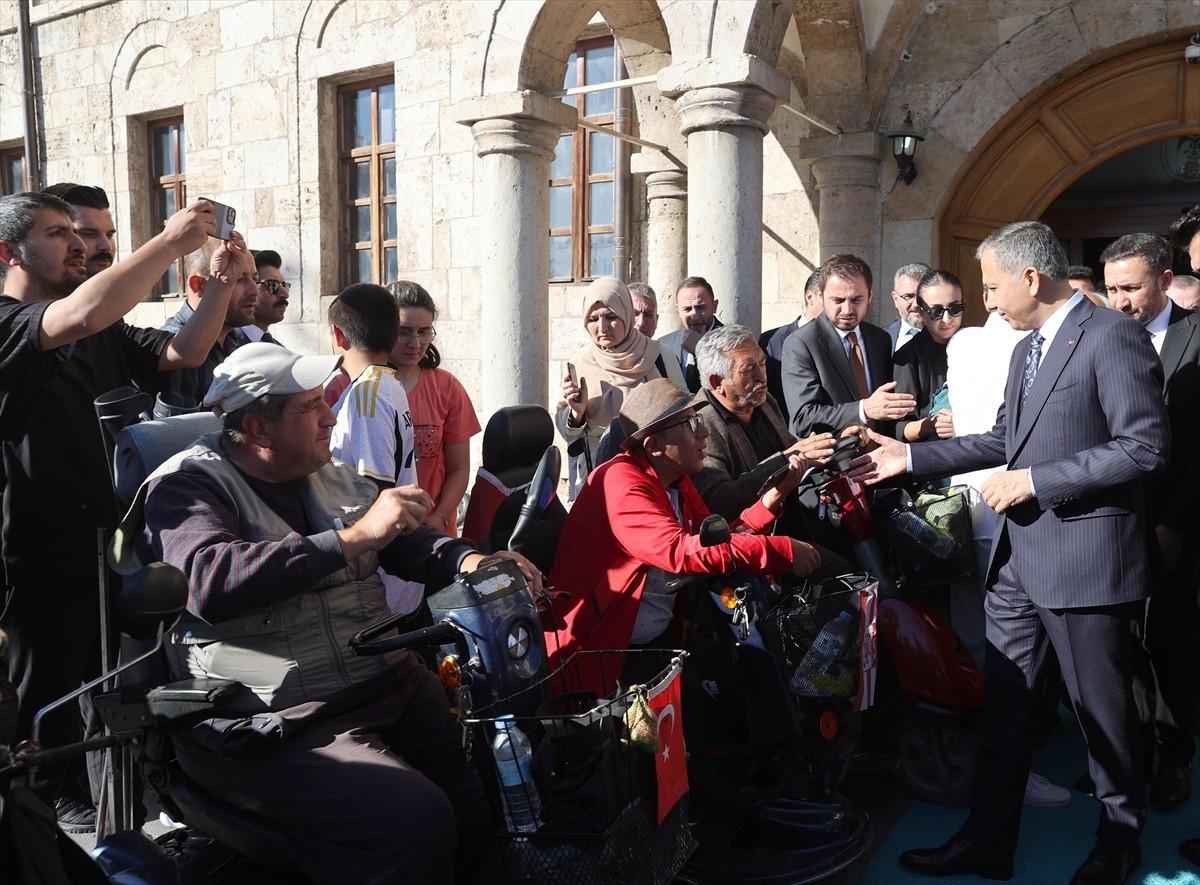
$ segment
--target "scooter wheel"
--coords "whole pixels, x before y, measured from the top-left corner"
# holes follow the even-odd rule
[[[896,745],[898,754],[896,777],[902,788],[912,797],[935,804],[953,806],[964,805],[968,798],[973,771],[979,748],[979,736],[977,730],[961,723],[920,718],[905,718],[898,724]]]

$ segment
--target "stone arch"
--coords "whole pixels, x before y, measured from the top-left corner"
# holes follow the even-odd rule
[[[166,48],[171,28],[169,23],[160,19],[154,19],[140,23],[127,34],[113,61],[112,74],[112,82],[124,88],[128,88],[140,62],[148,52],[156,48]]]
[[[969,291],[977,291],[980,271],[973,255],[979,242],[994,229],[1015,220],[1039,217],[1065,188],[1084,173],[1128,149],[1160,138],[1195,133],[1200,125],[1200,67],[1183,64],[1184,39],[1125,52],[1089,68],[1052,88],[999,123],[964,161],[960,180],[948,191],[940,226],[940,263],[958,273]]]

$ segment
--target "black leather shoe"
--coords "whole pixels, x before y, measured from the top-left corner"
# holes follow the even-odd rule
[[[1122,885],[1130,873],[1140,865],[1140,852],[1138,848],[1127,849],[1107,843],[1098,843],[1075,873],[1069,885]]]
[[[1074,785],[1076,790],[1087,795],[1093,795],[1095,791],[1095,784],[1089,773],[1085,772],[1076,781]]]
[[[1160,808],[1169,808],[1181,804],[1189,798],[1191,793],[1190,785],[1191,765],[1175,766],[1164,763],[1159,766],[1157,775],[1149,791],[1149,800],[1156,806]]]
[[[900,864],[916,872],[932,876],[947,876],[961,874],[974,874],[986,879],[1008,881],[1014,876],[1011,860],[1001,859],[987,853],[960,835],[955,834],[940,848],[909,850],[900,855]]]
[[[1200,839],[1189,839],[1180,843],[1178,847],[1179,852],[1187,861],[1200,868]]]

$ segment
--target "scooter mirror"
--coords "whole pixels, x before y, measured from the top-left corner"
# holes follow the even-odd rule
[[[711,514],[703,520],[699,532],[702,547],[710,547],[728,543],[731,537],[731,532],[727,521],[721,516],[717,514]]]
[[[138,572],[124,582],[116,603],[117,622],[121,631],[134,638],[144,640],[154,638],[160,628],[174,623],[186,606],[188,592],[187,579],[183,572],[177,568],[165,563],[153,563]]]
[[[515,552],[520,552],[530,529],[542,516],[556,495],[561,471],[561,454],[556,446],[550,446],[544,452],[528,489],[528,493],[510,537],[508,549]]]

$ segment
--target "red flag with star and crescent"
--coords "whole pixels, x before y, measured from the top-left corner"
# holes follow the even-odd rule
[[[655,756],[658,802],[658,820],[660,824],[689,788],[686,765],[686,750],[683,734],[680,683],[681,661],[675,660],[670,676],[647,694],[647,701],[657,720],[660,746]]]

